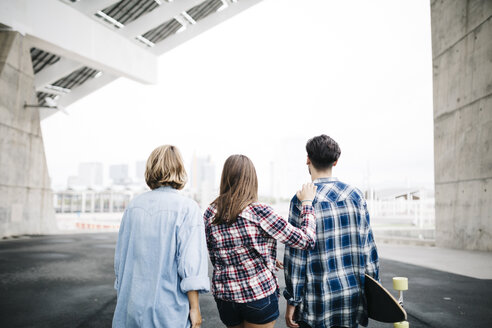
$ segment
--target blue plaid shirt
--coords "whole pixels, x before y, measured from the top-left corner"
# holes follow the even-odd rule
[[[327,328],[333,326],[353,327],[358,323],[364,326],[368,324],[367,311],[363,290],[365,272],[379,281],[379,263],[377,251],[369,221],[369,215],[366,202],[361,191],[342,182],[335,178],[322,178],[314,181],[317,187],[317,193],[313,201],[317,222],[316,234],[317,240],[314,250],[302,250],[286,247],[284,259],[286,288],[284,295],[289,304],[299,306],[299,321],[303,321],[314,328]],[[299,227],[301,204],[295,195],[290,204],[289,223]]]

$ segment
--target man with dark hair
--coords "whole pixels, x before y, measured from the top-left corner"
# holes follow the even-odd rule
[[[337,143],[327,135],[320,135],[309,140],[306,145],[308,167],[312,180],[317,187],[317,193],[313,200],[298,199],[295,195],[290,204],[289,222],[295,226],[300,226],[300,214],[303,201],[312,201],[317,221],[316,244],[313,250],[302,250],[286,247],[284,259],[286,287],[284,294],[288,304],[285,317],[288,328],[318,328],[341,327],[354,328],[360,324],[367,327],[368,321],[364,292],[364,278],[366,273],[379,281],[379,263],[377,251],[369,221],[369,215],[366,202],[361,191],[332,177],[332,168],[337,164],[341,151]]]

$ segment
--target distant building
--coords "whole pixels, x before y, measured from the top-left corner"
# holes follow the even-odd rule
[[[119,164],[115,165],[111,165],[109,168],[109,175],[111,180],[114,185],[125,185],[129,183],[130,181],[128,174],[128,165],[126,164]]]
[[[145,180],[145,176],[146,162],[144,161],[137,161],[135,164],[135,181],[138,182],[142,182]]]
[[[190,182],[190,186],[195,199],[202,207],[206,206],[215,198],[216,194],[216,183],[215,179],[216,177],[215,172],[216,168],[214,163],[212,161],[210,156],[204,157],[198,157],[194,155],[192,160],[192,164]]]
[[[98,162],[87,162],[85,163],[80,163],[78,168],[78,172],[77,183],[79,186],[88,187],[88,188],[92,187],[103,186],[103,164]]]
[[[79,177],[77,176],[69,176],[67,179],[67,188],[75,188],[80,185],[79,181]]]

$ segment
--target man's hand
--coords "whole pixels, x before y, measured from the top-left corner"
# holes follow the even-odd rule
[[[190,311],[189,315],[192,328],[198,328],[201,326],[202,320],[201,314],[199,308],[191,308]]]
[[[283,269],[284,269],[284,266],[282,262],[278,260],[276,260],[276,271]]]
[[[294,320],[294,316],[296,308],[295,306],[287,304],[286,312],[285,317],[286,325],[290,328],[298,328],[299,326]]]

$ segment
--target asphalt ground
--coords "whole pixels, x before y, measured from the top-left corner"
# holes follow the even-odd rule
[[[113,286],[114,279],[113,266],[114,247],[117,235],[113,233],[96,233],[90,234],[36,236],[0,241],[0,327],[110,327],[116,300],[116,295]],[[429,327],[492,327],[492,280],[476,279],[382,258],[381,263],[381,278],[383,284],[391,289],[393,276],[407,276],[409,280],[409,289],[404,295],[404,306],[408,313],[410,328]],[[201,295],[200,301],[203,319],[203,328],[212,328],[223,327],[219,319],[212,294]],[[275,326],[281,328],[286,327],[283,318],[285,311],[285,301],[281,297],[280,304],[281,314]],[[392,327],[392,324],[380,323],[371,320],[368,327],[377,328]],[[280,271],[278,275],[281,288],[284,286],[283,275]]]

